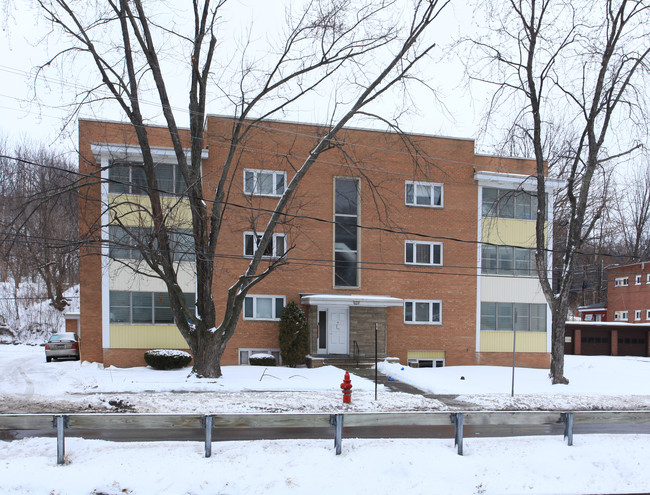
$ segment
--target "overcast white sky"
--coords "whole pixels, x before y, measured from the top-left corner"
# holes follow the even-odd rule
[[[0,1],[5,8],[0,23],[2,30],[0,41],[0,97],[0,133],[14,143],[28,137],[65,150],[74,150],[76,124],[68,126],[66,133],[61,134],[61,130],[70,112],[69,104],[74,100],[75,84],[85,87],[87,80],[83,75],[94,70],[77,63],[62,75],[56,70],[48,70],[39,85],[36,100],[33,85],[35,68],[45,62],[54,53],[59,43],[58,34],[53,34],[44,19],[38,16],[35,2],[12,2],[9,8]],[[428,84],[439,90],[439,97],[449,111],[444,111],[429,92],[416,89],[413,94],[418,106],[417,114],[404,120],[406,130],[423,133],[472,138],[476,136],[480,113],[474,109],[482,103],[471,98],[461,85],[462,67],[457,61],[453,64],[427,60],[420,68]],[[241,32],[255,22],[268,27],[282,25],[284,14],[283,1],[239,0],[231,3],[232,12],[238,13],[234,28]],[[448,51],[446,47],[459,32],[459,25],[468,24],[472,14],[463,6],[449,5],[430,33],[438,45],[434,56],[441,57]],[[323,98],[305,102],[293,113],[282,118],[304,122],[318,122],[323,120]],[[182,78],[178,78],[177,99],[175,103],[182,123],[186,126],[186,87]],[[123,118],[118,112],[105,107],[99,110],[82,109],[81,115],[85,117],[119,120]],[[209,108],[209,113],[230,114],[229,108],[215,101]]]

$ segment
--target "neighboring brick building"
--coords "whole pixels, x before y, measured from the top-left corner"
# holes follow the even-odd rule
[[[610,267],[608,271],[607,304],[597,305],[580,309],[584,323],[567,322],[565,352],[571,354],[600,355],[623,355],[650,356],[650,261],[640,263]],[[593,315],[591,320],[587,320],[586,315]]]
[[[611,267],[608,271],[607,320],[633,323],[650,323],[650,261],[633,264]]]
[[[322,156],[297,189],[290,211],[299,215],[277,228],[269,258],[289,249],[288,265],[278,269],[248,294],[236,333],[229,343],[221,364],[247,363],[250,353],[261,350],[278,353],[278,316],[285,303],[299,301],[308,316],[313,361],[330,356],[374,356],[375,324],[379,329],[379,354],[425,365],[511,364],[515,329],[519,364],[540,367],[549,365],[551,317],[535,273],[534,256],[536,202],[533,160],[476,155],[473,140],[417,135],[409,135],[409,145],[397,134],[346,128],[337,138],[346,144],[346,154],[335,148]],[[143,364],[143,350],[154,348],[187,348],[171,318],[163,282],[132,271],[139,254],[109,241],[124,238],[114,219],[118,218],[135,232],[143,220],[139,212],[146,207],[145,196],[138,194],[140,151],[131,125],[98,121],[79,120],[80,172],[103,177],[102,183],[90,181],[80,201],[80,232],[83,238],[101,238],[103,242],[84,246],[80,260],[82,359],[117,365]],[[297,165],[313,147],[321,126],[268,121],[249,133],[229,190],[229,207],[218,250],[214,293],[217,312],[224,303],[225,291],[244,270],[255,247],[255,233],[266,226],[265,210],[272,209]],[[230,118],[208,116],[203,168],[205,198],[210,201],[227,146],[221,136],[228,135]],[[150,127],[148,132],[164,186],[181,195],[184,185],[175,167],[166,128]],[[191,254],[185,251],[178,258],[180,284],[191,299],[195,284]],[[169,196],[179,226],[188,225],[188,208],[177,196]],[[414,165],[411,144],[429,160]],[[550,192],[559,184],[549,179]],[[179,233],[178,245],[188,245]]]

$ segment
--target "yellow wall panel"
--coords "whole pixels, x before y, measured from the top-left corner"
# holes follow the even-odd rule
[[[110,327],[110,348],[152,348],[175,349],[187,349],[188,346],[177,327],[174,325],[118,325],[112,324]]]
[[[111,214],[113,218],[118,217],[124,225],[131,226],[151,226],[150,202],[148,196],[143,195],[123,194],[109,194],[109,202]],[[163,196],[161,199],[163,210],[168,218],[167,225],[171,226],[191,228],[192,224],[190,207],[188,199],[169,196]]]
[[[480,337],[480,352],[512,352],[514,332],[508,331],[482,331]],[[547,352],[547,336],[546,332],[531,332],[523,331],[516,334],[516,352],[538,352],[543,353]]]
[[[482,242],[484,242],[501,245],[511,245],[521,247],[532,248],[536,247],[535,220],[506,219],[502,218],[484,217],[482,220]]]
[[[407,359],[445,359],[445,351],[407,351]]]

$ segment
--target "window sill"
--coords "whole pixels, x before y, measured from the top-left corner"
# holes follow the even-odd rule
[[[409,207],[424,208],[440,209],[444,209],[444,205],[427,205],[413,204],[405,203],[405,206]]]

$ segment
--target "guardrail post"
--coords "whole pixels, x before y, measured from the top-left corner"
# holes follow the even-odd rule
[[[207,458],[211,457],[212,428],[213,426],[213,416],[209,415],[204,415],[201,420],[202,425],[205,430],[205,457]]]
[[[568,446],[573,446],[573,421],[574,417],[573,413],[562,413],[561,415],[564,426],[564,439],[568,439]]]
[[[342,440],[343,418],[343,414],[334,414],[330,416],[330,424],[335,425],[335,438],[334,443],[336,451],[336,455],[341,455]]]
[[[454,446],[457,446],[458,455],[463,455],[463,422],[464,418],[463,413],[452,413],[451,417],[451,421],[455,426],[455,442]]]
[[[64,429],[69,427],[69,416],[65,415],[56,415],[53,419],[53,425],[57,430],[57,464],[59,465],[64,464],[65,452],[65,440]]]

